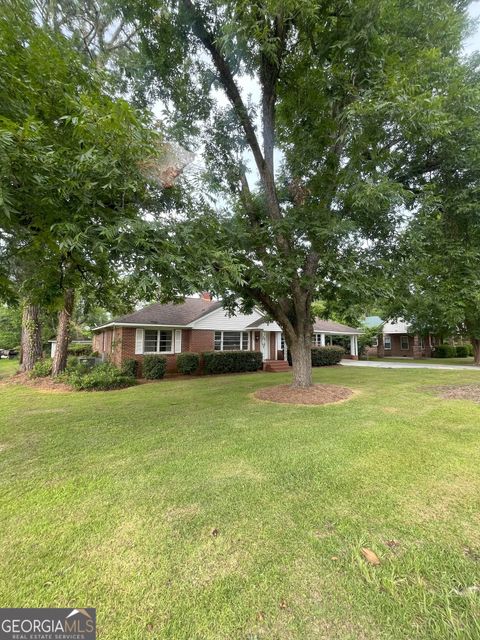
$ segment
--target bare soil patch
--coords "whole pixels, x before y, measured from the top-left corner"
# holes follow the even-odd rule
[[[303,405],[321,405],[343,401],[352,397],[354,393],[351,389],[334,385],[320,384],[316,384],[306,389],[301,389],[295,388],[287,384],[263,388],[254,393],[254,397],[259,400],[280,403]]]
[[[433,392],[439,397],[446,399],[450,399],[469,400],[480,404],[480,384],[470,384],[468,385],[450,385],[429,387],[428,389]]]
[[[32,387],[40,391],[53,392],[59,392],[72,391],[72,388],[67,384],[57,381],[50,377],[40,378],[30,378],[28,373],[19,373],[0,381],[0,384],[7,385],[19,385]]]

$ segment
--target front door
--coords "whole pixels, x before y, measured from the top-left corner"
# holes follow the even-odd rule
[[[260,334],[260,345],[263,358],[264,361],[270,359],[270,354],[269,335],[266,331],[261,331]]]

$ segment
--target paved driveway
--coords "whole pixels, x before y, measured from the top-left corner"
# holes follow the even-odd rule
[[[398,369],[412,368],[429,369],[459,370],[480,371],[480,367],[464,365],[448,365],[425,363],[410,362],[382,361],[359,361],[344,359],[340,364],[347,366]]]

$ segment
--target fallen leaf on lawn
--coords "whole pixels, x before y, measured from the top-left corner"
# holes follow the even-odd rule
[[[468,557],[470,559],[476,562],[480,561],[480,552],[475,550],[470,547],[465,547],[463,551],[464,551],[464,555]]]
[[[332,556],[331,559],[333,561],[337,561],[339,558],[336,556]]]
[[[257,619],[259,622],[263,622],[265,619],[265,613],[262,611],[261,611],[257,613]]]
[[[152,623],[148,623],[146,626],[146,630],[149,632],[152,632],[154,628]]]
[[[472,585],[459,590],[455,588],[454,592],[458,595],[467,595],[480,592],[480,586],[476,585]]]
[[[400,546],[400,542],[392,539],[393,540],[389,540],[385,541],[386,546],[387,546],[390,548],[395,548],[399,546]]]
[[[280,607],[281,609],[285,609],[287,608],[287,604],[285,600],[282,600],[280,603]]]
[[[213,528],[211,531],[211,535],[214,537],[217,537],[219,533],[219,530],[217,528]]]
[[[370,549],[366,548],[361,548],[361,552],[366,561],[373,565],[380,565],[380,560],[376,554]]]

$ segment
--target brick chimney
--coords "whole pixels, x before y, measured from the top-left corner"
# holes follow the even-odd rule
[[[200,298],[204,300],[211,301],[212,299],[212,297],[210,293],[206,291],[202,292],[201,291]]]

